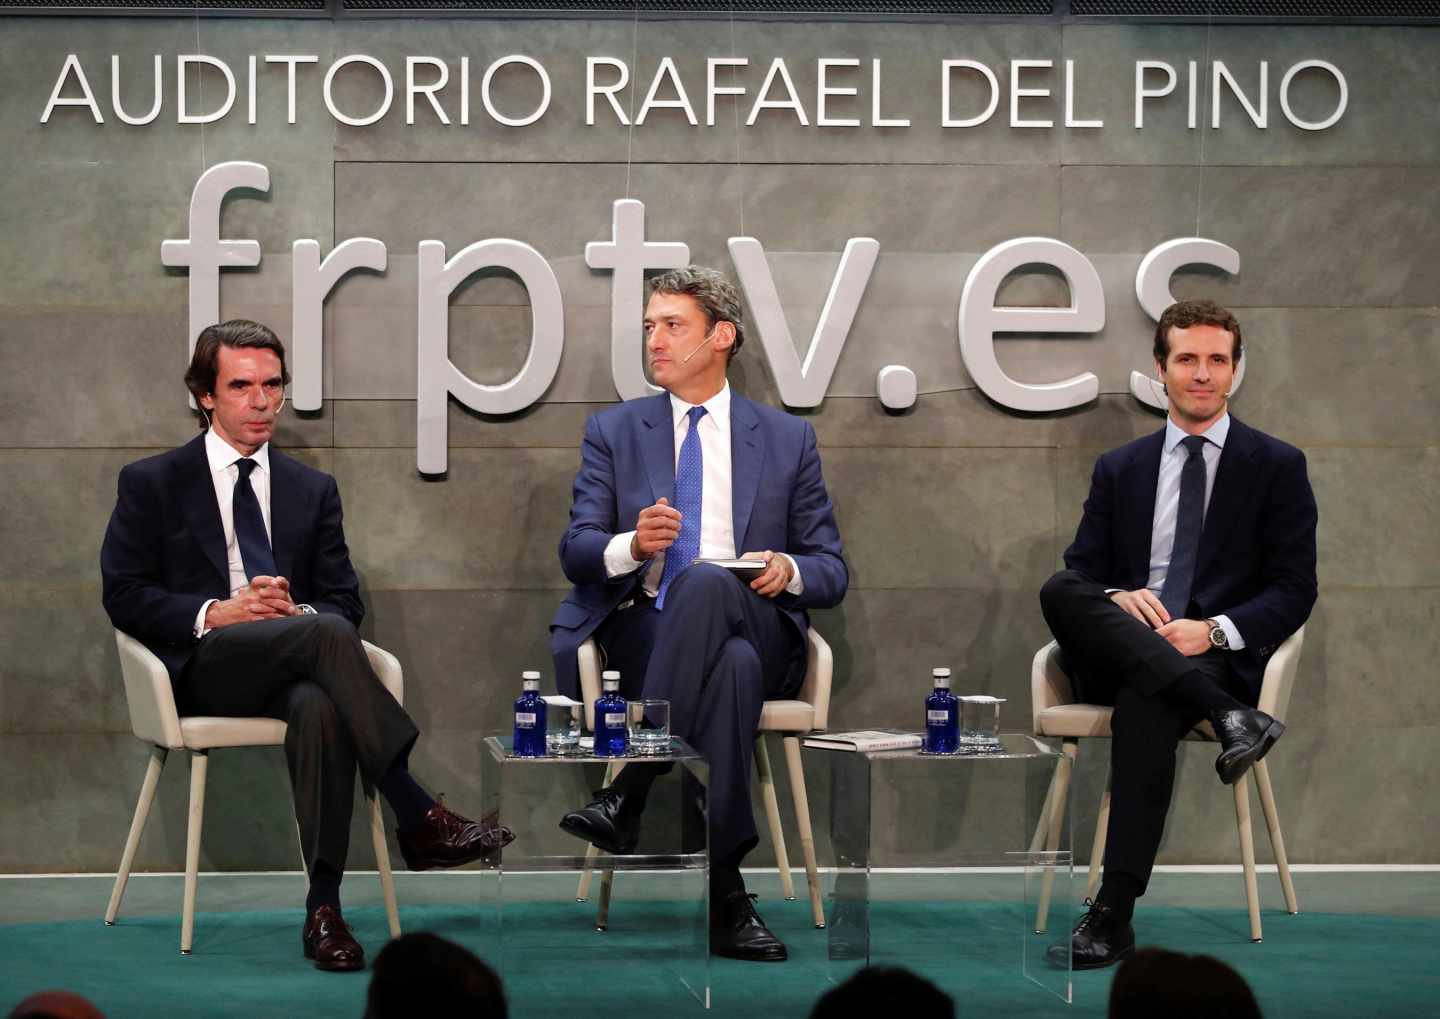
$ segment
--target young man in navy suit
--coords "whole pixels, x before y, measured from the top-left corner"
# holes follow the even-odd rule
[[[201,331],[185,381],[202,411],[204,434],[178,449],[128,465],[120,472],[117,500],[101,550],[104,605],[114,625],[141,641],[167,665],[180,715],[267,716],[287,721],[286,753],[310,886],[302,938],[303,953],[324,971],[362,970],[365,957],[341,915],[339,890],[346,859],[356,768],[392,805],[398,821],[397,841],[411,870],[456,866],[498,851],[514,836],[500,825],[468,821],[431,798],[410,775],[406,764],[419,730],[372,671],[356,628],[364,612],[344,536],[336,480],[269,447],[288,377],[282,345],[270,328],[244,320],[232,320]]]
[[[744,340],[740,293],[716,271],[691,265],[654,278],[644,320],[647,357],[654,382],[667,392],[604,409],[587,420],[568,528],[559,546],[562,569],[574,585],[552,621],[552,644],[560,689],[577,697],[577,647],[593,634],[608,666],[621,673],[622,694],[669,700],[673,731],[707,754],[709,768],[712,951],[755,961],[781,961],[787,952],[757,914],[739,873],[740,861],[759,842],[748,795],[755,731],[765,699],[793,696],[805,677],[807,609],[835,606],[846,592],[848,573],[811,426],[804,420],[754,403],[730,391],[725,372]],[[589,805],[565,816],[560,827],[610,853],[632,852],[638,840],[641,812],[656,769],[631,765]],[[738,554],[764,563],[757,576],[692,562],[697,558],[734,558]]]
[[[1177,742],[1201,720],[1210,720],[1222,745],[1215,769],[1224,783],[1233,783],[1278,740],[1285,726],[1256,708],[1266,661],[1277,646],[1305,622],[1316,599],[1316,507],[1302,452],[1231,417],[1227,403],[1243,348],[1239,324],[1231,313],[1210,301],[1185,301],[1167,308],[1156,327],[1154,350],[1157,373],[1170,402],[1166,428],[1099,457],[1075,540],[1065,554],[1066,569],[1052,577],[1041,591],[1042,609],[1082,701],[1113,704],[1112,797],[1101,890],[1071,935],[1075,968],[1105,967],[1134,952],[1133,903],[1145,891],[1161,839],[1173,785]]]

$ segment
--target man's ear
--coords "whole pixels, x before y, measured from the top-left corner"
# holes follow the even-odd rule
[[[208,393],[200,396],[197,401],[200,406],[207,410],[214,411],[215,399],[213,393]]]
[[[736,333],[734,323],[723,320],[717,322],[715,326],[715,337],[714,344],[716,350],[723,351],[729,350],[734,344]]]

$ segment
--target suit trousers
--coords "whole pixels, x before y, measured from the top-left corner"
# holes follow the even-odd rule
[[[765,699],[792,696],[804,680],[805,645],[796,628],[771,600],[756,594],[738,575],[716,566],[691,566],[671,581],[663,612],[657,611],[652,600],[641,596],[635,606],[610,616],[596,632],[596,641],[605,656],[606,667],[620,670],[623,695],[670,701],[672,731],[706,755],[709,769],[710,852],[712,860],[739,859],[759,841],[749,797],[755,735]]]
[[[285,748],[294,804],[307,870],[322,862],[342,874],[347,857],[356,767],[369,790],[395,763],[404,763],[418,735],[417,727],[372,670],[356,628],[345,618],[330,613],[244,623],[212,630],[201,639],[174,689],[180,714],[231,717],[262,716],[287,722]]]
[[[1158,852],[1173,791],[1177,745],[1206,715],[1202,709],[1177,697],[1169,685],[1197,672],[1242,702],[1254,702],[1250,690],[1230,671],[1226,652],[1216,649],[1197,656],[1184,656],[1147,625],[1135,619],[1112,601],[1101,586],[1075,571],[1058,572],[1041,589],[1042,610],[1062,653],[1065,668],[1075,685],[1078,701],[1113,706],[1111,754],[1111,808],[1104,861],[1106,873],[1122,872],[1135,878],[1144,892]]]

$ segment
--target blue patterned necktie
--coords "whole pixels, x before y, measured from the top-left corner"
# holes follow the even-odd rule
[[[1189,454],[1182,470],[1174,542],[1171,556],[1160,598],[1172,619],[1184,618],[1190,601],[1203,523],[1206,476],[1203,451],[1207,440],[1202,436],[1187,436],[1182,442]]]
[[[704,406],[694,406],[687,412],[690,419],[688,431],[682,443],[676,467],[674,505],[682,517],[679,533],[674,543],[666,550],[661,581],[657,593],[656,610],[663,610],[667,590],[674,578],[694,561],[700,550],[700,532],[703,497],[703,459],[698,427],[700,420],[706,413]]]
[[[233,492],[232,507],[234,529],[247,579],[262,575],[274,577],[277,573],[271,546],[266,531],[260,506],[249,479],[258,462],[249,458],[242,458],[235,462],[240,473]]]

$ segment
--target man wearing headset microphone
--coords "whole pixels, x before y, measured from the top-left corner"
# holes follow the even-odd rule
[[[1101,889],[1070,937],[1075,969],[1104,967],[1131,955],[1136,940],[1131,922],[1135,901],[1145,891],[1162,837],[1174,780],[1176,745],[1201,720],[1210,720],[1222,747],[1214,766],[1222,782],[1232,784],[1265,755],[1284,730],[1283,724],[1256,708],[1267,657],[1306,621],[1316,599],[1316,507],[1303,452],[1230,416],[1227,403],[1243,349],[1239,323],[1230,312],[1209,300],[1173,303],[1157,323],[1153,349],[1158,378],[1169,400],[1166,428],[1099,457],[1075,539],[1064,555],[1066,567],[1043,586],[1040,603],[1081,702],[1112,704],[1111,805]],[[1051,949],[1063,961],[1065,947]]]
[[[573,586],[551,622],[552,645],[561,692],[578,697],[577,648],[593,634],[609,668],[620,671],[622,695],[669,700],[673,730],[708,758],[711,868],[711,948],[717,954],[754,961],[782,961],[788,953],[757,914],[740,875],[739,862],[759,842],[748,795],[754,738],[764,700],[794,695],[805,676],[807,609],[833,607],[844,597],[849,577],[831,503],[823,481],[814,431],[808,422],[732,393],[725,374],[744,339],[740,293],[715,270],[689,265],[654,278],[644,320],[645,348],[652,378],[666,392],[625,402],[596,413],[586,423],[568,528],[560,541],[561,566]],[[589,805],[564,816],[560,827],[609,853],[630,853],[638,842],[642,810],[657,769],[631,764]],[[735,558],[757,559],[757,569],[743,574],[694,560]]]
[[[493,821],[471,822],[433,799],[412,777],[406,764],[419,730],[371,669],[357,629],[364,611],[344,535],[336,480],[271,448],[270,441],[289,380],[283,346],[269,327],[239,319],[207,327],[198,337],[185,381],[200,408],[203,434],[177,449],[127,465],[120,473],[117,500],[101,549],[104,606],[115,626],[144,643],[168,667],[180,715],[275,717],[287,721],[286,753],[309,883],[302,951],[321,970],[348,971],[364,968],[364,953],[341,915],[339,891],[346,859],[356,770],[387,799],[398,821],[397,839],[407,865],[414,870],[456,866],[499,851],[514,835]]]

